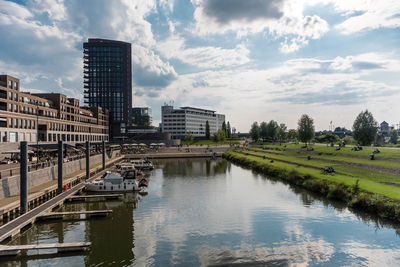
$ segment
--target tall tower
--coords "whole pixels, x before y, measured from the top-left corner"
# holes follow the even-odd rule
[[[131,44],[126,42],[111,40],[90,38],[83,44],[84,64],[84,93],[85,103],[90,107],[95,107],[99,106],[109,110],[110,118],[110,132],[111,138],[122,138],[126,133],[126,127],[131,125],[132,95],[132,77],[131,54]]]

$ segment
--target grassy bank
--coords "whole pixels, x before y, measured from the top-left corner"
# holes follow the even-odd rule
[[[330,175],[324,174],[317,167],[308,164],[304,166],[299,162],[289,160],[286,162],[275,161],[271,163],[271,159],[246,151],[246,155],[236,152],[226,152],[223,157],[242,166],[250,168],[260,173],[278,178],[289,183],[319,194],[330,199],[338,200],[343,202],[351,208],[376,214],[381,218],[388,219],[400,222],[400,187],[384,184],[377,177],[371,178],[363,178],[364,173],[360,170],[354,170],[351,176],[346,173]],[[400,177],[390,177],[391,182],[395,178],[400,179]]]

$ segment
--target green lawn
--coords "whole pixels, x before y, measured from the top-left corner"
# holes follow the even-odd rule
[[[324,168],[328,166],[332,166],[336,172],[342,173],[360,179],[366,179],[378,182],[383,182],[396,183],[400,184],[400,176],[392,174],[388,174],[354,167],[345,164],[325,162],[325,161],[312,160],[308,160],[306,156],[301,154],[293,155],[293,153],[289,153],[282,155],[277,155],[260,152],[246,151],[246,153],[262,156],[279,160],[284,160],[296,164],[296,163],[301,164],[308,165],[319,168]],[[374,161],[368,161],[371,162],[376,162]]]
[[[355,146],[348,145],[340,150],[334,150],[339,146],[332,147],[324,145],[319,144],[311,145],[314,149],[315,152],[329,153],[336,154],[342,154],[368,156],[377,148],[371,147],[365,147],[360,151],[354,151],[350,150]],[[283,149],[286,144],[286,150],[298,150],[307,151],[303,148],[304,144],[300,144],[286,143],[279,145],[279,143],[271,144],[273,143],[265,143],[262,145],[253,145],[260,148],[265,147],[278,148]],[[400,149],[392,148],[379,148],[380,152],[379,154],[376,154],[376,157],[383,158],[400,159]]]
[[[385,158],[380,157],[381,153],[375,155],[375,160],[370,160],[368,156],[368,158],[364,158],[350,157],[345,154],[338,154],[330,155],[322,154],[324,155],[313,154],[309,153],[312,158],[319,158],[323,159],[340,161],[347,162],[362,164],[376,166],[400,169],[400,162],[381,160]],[[250,150],[256,150],[259,152],[264,152],[267,154],[271,154],[267,152],[277,153],[283,155],[293,156],[301,158],[306,158],[308,154],[304,153],[299,153],[290,149],[286,151],[266,150],[259,148],[250,148]]]

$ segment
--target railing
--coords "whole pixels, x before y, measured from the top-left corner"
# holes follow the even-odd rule
[[[37,163],[28,164],[28,172],[35,171],[39,169],[43,169],[48,167],[55,166],[58,164],[58,159],[54,159],[50,160],[44,161]],[[2,170],[0,170],[0,179],[13,176],[19,174],[20,172],[20,167],[15,167],[13,168],[9,168]],[[86,157],[85,153],[83,153],[83,154],[65,157],[64,158],[64,162],[68,162],[82,159]],[[92,156],[100,154],[102,152],[91,152],[90,156]],[[0,166],[4,166],[5,165],[0,165]]]

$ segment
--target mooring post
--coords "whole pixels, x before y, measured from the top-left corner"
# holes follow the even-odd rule
[[[20,213],[23,214],[27,212],[28,211],[27,192],[28,194],[27,183],[27,172],[28,174],[27,167],[27,143],[26,141],[22,141],[21,143],[20,141]]]
[[[57,191],[59,194],[62,193],[63,189],[63,160],[64,156],[63,149],[63,141],[58,141],[58,187]]]
[[[103,139],[102,144],[102,168],[104,171],[106,167],[105,156],[105,142]]]
[[[86,179],[89,179],[90,177],[90,146],[89,141],[86,141]]]

